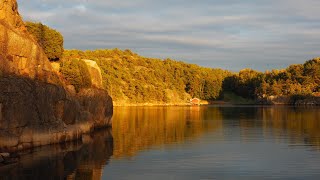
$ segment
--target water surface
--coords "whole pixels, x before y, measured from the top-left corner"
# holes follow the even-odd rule
[[[184,179],[320,179],[320,108],[301,108],[278,106],[274,107],[230,106],[221,107],[213,106],[195,107],[115,107],[112,130],[103,130],[87,136],[80,142],[39,148],[35,149],[33,153],[22,156],[20,162],[13,165],[0,168],[0,179],[100,179]]]

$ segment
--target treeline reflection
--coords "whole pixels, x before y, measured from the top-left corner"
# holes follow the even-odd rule
[[[307,145],[311,146],[315,149],[320,150],[320,108],[310,107],[283,107],[277,108],[263,108],[261,113],[263,125],[264,128],[268,128],[273,130],[273,136],[280,138],[283,137],[284,132],[289,138],[290,142],[287,142],[293,145]]]
[[[300,108],[279,106],[271,107],[200,107],[197,106],[193,107],[116,107],[113,119],[113,126],[114,148],[113,157],[117,158],[134,156],[139,151],[151,148],[155,148],[166,144],[179,143],[183,143],[189,139],[196,138],[205,133],[221,131],[235,127],[240,129],[240,135],[243,140],[261,140],[262,137],[268,136],[277,141],[286,140],[289,145],[303,145],[312,146],[317,149],[320,149],[320,113],[319,108]],[[219,139],[228,138],[226,134],[220,133]]]
[[[114,151],[113,153],[115,158],[135,155],[138,151],[161,145],[173,143],[183,143],[189,138],[194,138],[206,132],[216,129],[222,128],[222,115],[219,109],[213,109],[207,112],[207,108],[195,106],[193,107],[121,107],[115,109],[113,120]]]
[[[102,174],[104,167],[108,164],[111,157],[115,159],[122,158],[129,158],[136,155],[141,151],[153,148],[160,148],[172,144],[185,143],[188,141],[195,141],[208,133],[212,133],[209,140],[213,143],[217,141],[233,142],[229,140],[254,141],[270,140],[286,144],[289,146],[308,146],[312,150],[320,150],[320,108],[299,108],[279,106],[273,107],[238,107],[240,106],[229,107],[191,106],[193,107],[116,107],[114,111],[113,124],[112,131],[109,129],[100,130],[90,135],[85,135],[82,139],[82,141],[43,147],[30,150],[31,152],[20,153],[19,162],[4,166],[0,166],[0,180],[23,179],[83,179],[98,180],[102,178]]]

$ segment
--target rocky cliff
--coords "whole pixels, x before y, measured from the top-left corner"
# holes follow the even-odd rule
[[[0,66],[0,70],[5,74],[10,74],[21,75],[35,79],[39,79],[45,81],[50,81],[51,76],[56,76],[52,72],[52,68],[44,52],[33,38],[27,32],[23,22],[18,12],[16,0],[0,0],[0,57],[1,61]]]
[[[112,100],[105,90],[95,88],[81,89],[79,93],[68,90],[61,75],[53,69],[43,50],[34,39],[27,31],[19,14],[16,0],[0,0],[0,152],[10,152],[42,145],[73,140],[79,138],[85,133],[91,132],[94,128],[110,126],[113,109]]]

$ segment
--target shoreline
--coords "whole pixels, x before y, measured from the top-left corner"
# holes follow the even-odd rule
[[[200,105],[193,105],[189,103],[127,103],[117,104],[116,102],[112,102],[115,104],[112,106],[117,107],[160,107],[179,106],[181,107],[186,106],[194,107],[199,106],[215,106],[213,105],[222,106],[230,106],[228,105],[235,106],[294,106],[299,107],[303,106],[312,107],[316,107],[320,106],[320,104],[301,103],[296,104],[292,103],[236,103],[220,101],[216,101],[218,102],[202,103],[198,104]]]
[[[121,104],[113,104],[114,107],[144,107],[161,106],[193,106],[189,103],[126,103],[128,104],[125,103]]]

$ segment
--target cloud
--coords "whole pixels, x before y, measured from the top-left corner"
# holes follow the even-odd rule
[[[105,1],[99,0],[40,0],[28,1],[18,0],[20,12],[26,20],[40,21],[62,32],[65,38],[65,48],[91,49],[100,48],[129,48],[145,56],[165,58],[172,58],[211,67],[219,67],[236,71],[247,66],[260,70],[275,68],[283,68],[292,63],[302,63],[306,60],[319,55],[318,50],[320,43],[320,18],[317,14],[320,2],[316,0],[271,0],[249,1],[227,0],[223,1],[215,0],[203,0],[199,1],[189,0],[165,0],[161,1],[151,0],[109,0]]]
[[[74,13],[86,13],[87,11],[87,7],[85,5],[81,4],[80,5],[76,5],[73,9],[74,9]]]

